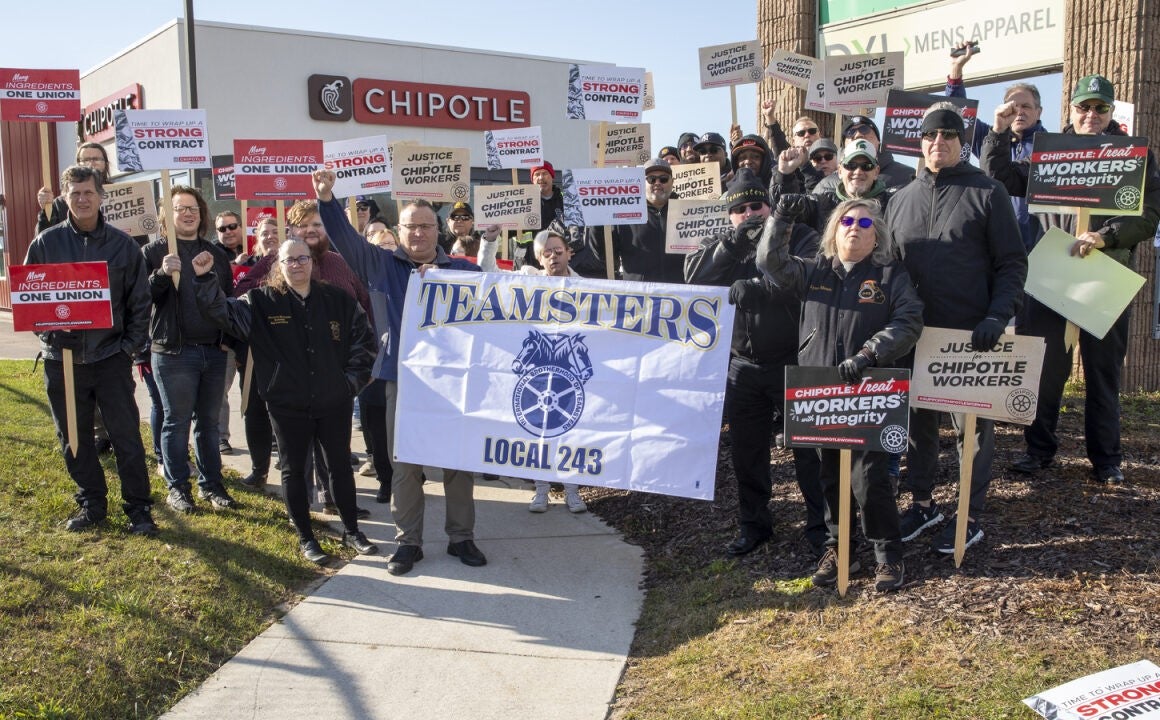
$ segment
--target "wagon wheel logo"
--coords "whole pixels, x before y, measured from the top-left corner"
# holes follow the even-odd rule
[[[655,99],[651,96],[647,96],[643,102],[643,110],[649,110],[654,109],[655,105]]]
[[[541,223],[539,214],[532,213],[526,216],[525,215],[523,226],[526,228],[539,228]]]
[[[908,439],[907,429],[900,425],[895,424],[885,427],[880,434],[880,441],[883,448],[886,452],[895,453],[901,453],[907,449]]]
[[[760,68],[754,68],[750,70],[749,75],[750,80],[756,82],[760,82],[763,78],[763,70]]]
[[[1005,403],[1007,409],[1011,416],[1020,419],[1028,419],[1034,416],[1036,405],[1036,395],[1031,390],[1024,388],[1019,388],[1012,391],[1008,396]]]
[[[531,435],[544,438],[553,437],[566,433],[580,421],[585,405],[585,391],[583,386],[594,372],[581,334],[545,334],[532,329],[512,363],[512,371],[520,376],[512,396],[513,414],[518,424]]]
[[[63,304],[55,306],[54,313],[57,318],[63,320],[69,318],[71,314],[71,310],[68,305]]]
[[[157,230],[158,226],[157,218],[152,215],[146,215],[141,219],[140,224],[142,229],[146,234],[150,234]]]
[[[468,186],[463,183],[455,183],[452,188],[452,194],[455,199],[460,200],[466,199],[468,195]]]
[[[643,164],[647,162],[650,158],[650,154],[646,151],[641,151],[638,155],[638,162]]]
[[[36,102],[35,108],[37,113],[43,114],[47,112],[49,108],[48,104],[44,101]]]
[[[1137,207],[1141,198],[1140,189],[1132,186],[1121,187],[1115,194],[1114,200],[1117,207],[1121,209],[1133,209]]]
[[[273,184],[274,188],[280,191],[285,190],[288,184],[287,180],[283,176],[279,176],[274,179]]]

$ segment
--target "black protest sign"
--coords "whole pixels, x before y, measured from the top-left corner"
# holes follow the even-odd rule
[[[213,185],[215,201],[230,200],[236,199],[234,173],[234,159],[232,154],[212,155],[212,162]]]
[[[950,102],[958,107],[963,118],[965,131],[962,141],[964,158],[969,157],[976,125],[978,101],[965,98],[926,94],[897,90],[889,90],[882,134],[882,148],[898,155],[922,157],[921,140],[921,127],[924,113],[934,104],[940,102]]]
[[[841,380],[836,367],[808,367],[786,366],[784,436],[787,446],[900,453],[906,450],[908,438],[910,375],[908,370],[891,368],[866,370],[861,381],[851,385]]]
[[[1026,196],[1033,210],[1057,211],[1060,206],[1086,210],[1095,215],[1141,215],[1143,208],[1143,188],[1147,163],[1148,138],[1105,135],[1083,135],[1039,132],[1035,134]]]

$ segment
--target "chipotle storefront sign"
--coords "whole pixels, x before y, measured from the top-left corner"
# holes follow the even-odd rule
[[[345,76],[325,75],[311,75],[308,81],[310,115],[313,119],[327,121],[345,121],[353,117],[358,123],[472,130],[498,129],[531,126],[530,99],[526,92],[508,90],[361,78],[351,80]]]
[[[143,92],[141,84],[133,84],[82,108],[82,117],[78,129],[82,142],[104,142],[113,137],[114,132],[113,113],[117,110],[137,110],[144,109]]]

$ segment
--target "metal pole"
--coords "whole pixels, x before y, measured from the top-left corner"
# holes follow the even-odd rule
[[[193,0],[184,0],[185,15],[184,20],[186,66],[188,74],[189,102],[189,108],[198,108],[196,58],[194,32],[194,19]]]

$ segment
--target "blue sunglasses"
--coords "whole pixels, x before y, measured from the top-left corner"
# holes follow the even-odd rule
[[[872,218],[868,217],[855,218],[846,214],[840,220],[841,225],[845,227],[851,227],[856,222],[861,229],[868,229],[873,226],[873,222]]]

